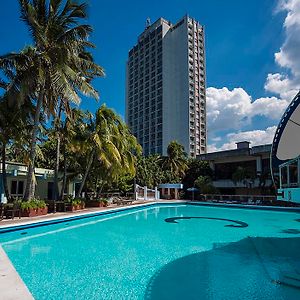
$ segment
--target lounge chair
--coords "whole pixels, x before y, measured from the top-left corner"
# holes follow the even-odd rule
[[[112,201],[114,204],[121,205],[132,204],[133,200],[128,199],[124,199],[117,197],[113,197]]]
[[[20,205],[18,203],[14,203],[12,204],[7,204],[5,210],[5,214],[6,218],[12,217],[10,218],[13,219],[14,219],[15,216],[18,216],[20,220],[21,216],[21,212]]]
[[[2,203],[0,203],[0,221],[3,220],[4,214],[4,204]]]

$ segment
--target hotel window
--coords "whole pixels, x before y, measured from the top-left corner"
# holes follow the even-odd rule
[[[289,166],[289,173],[290,185],[297,185],[298,183],[298,163],[297,161],[292,163]]]
[[[23,196],[24,188],[24,181],[13,180],[11,183],[11,195],[16,197],[20,197]]]
[[[281,170],[281,184],[282,186],[287,185],[288,181],[287,172],[288,174],[287,169],[287,167],[285,166],[286,167],[282,167]]]

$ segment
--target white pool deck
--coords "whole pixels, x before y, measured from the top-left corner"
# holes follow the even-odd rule
[[[0,245],[0,291],[1,289],[0,295],[0,299],[7,300],[25,300],[34,299],[27,287],[17,272],[4,251]]]

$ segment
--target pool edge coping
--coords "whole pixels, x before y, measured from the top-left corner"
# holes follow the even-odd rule
[[[11,300],[34,300],[34,298],[30,292],[28,288],[16,270],[5,251],[0,244],[0,277],[1,275],[0,285],[1,295],[2,299]]]

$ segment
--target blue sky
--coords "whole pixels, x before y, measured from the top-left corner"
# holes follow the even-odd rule
[[[290,76],[292,70],[275,61],[274,55],[284,43],[287,36],[286,29],[283,24],[287,14],[291,9],[284,8],[278,13],[274,13],[279,2],[272,0],[253,0],[249,1],[233,0],[221,0],[149,1],[102,1],[90,0],[90,23],[94,28],[94,33],[91,39],[97,46],[95,53],[95,60],[106,70],[106,77],[95,81],[95,86],[100,92],[101,98],[100,103],[104,102],[124,117],[125,100],[125,67],[128,51],[135,43],[138,35],[143,31],[147,17],[154,21],[161,16],[175,22],[187,13],[206,27],[207,86],[212,88],[208,94],[208,121],[209,141],[212,146],[211,150],[226,148],[226,144],[230,143],[228,135],[257,130],[264,130],[277,124],[279,117],[252,114],[250,119],[242,115],[235,126],[228,125],[224,130],[221,114],[227,113],[229,117],[231,112],[220,110],[217,118],[216,114],[223,99],[222,93],[227,92],[224,87],[228,89],[228,111],[232,105],[231,97],[237,97],[236,101],[242,105],[239,99],[244,92],[249,96],[252,102],[258,98],[270,96],[270,91],[264,88],[268,74],[279,74],[285,68],[284,76]],[[17,51],[31,43],[25,27],[19,19],[18,1],[5,1],[0,12],[0,31],[1,37],[0,54],[4,54],[10,51]],[[99,105],[93,99],[84,99],[82,103],[83,108],[94,111]],[[293,4],[296,0],[285,0]],[[234,88],[242,88],[234,93]],[[218,101],[218,105],[209,105]]]

